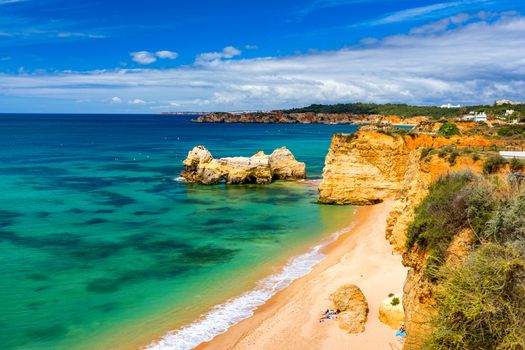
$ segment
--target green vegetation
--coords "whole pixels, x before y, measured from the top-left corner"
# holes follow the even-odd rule
[[[442,285],[438,288],[436,296],[438,311],[432,322],[433,330],[427,345],[427,349],[525,349],[525,248],[524,244],[502,245],[490,243],[482,246],[470,255],[466,261],[459,267],[448,266],[439,274],[443,279]]]
[[[525,162],[522,160],[515,158],[514,158],[510,161],[510,165],[511,171],[516,172],[522,171],[525,167]]]
[[[430,159],[430,156],[437,154],[441,158],[445,159],[452,165],[456,164],[456,161],[459,156],[469,154],[473,156],[474,152],[470,149],[459,149],[454,146],[443,146],[439,148],[426,147],[421,150],[420,160]],[[476,155],[478,158],[479,160],[479,155]]]
[[[400,303],[400,299],[398,297],[394,297],[391,302],[391,305],[394,306],[399,305]]]
[[[394,296],[396,294],[392,293],[389,293],[388,296],[390,298]]]
[[[455,135],[460,135],[461,133],[459,129],[456,124],[446,122],[448,123],[444,123],[439,129],[438,133],[443,136],[448,137]]]
[[[519,183],[497,181],[493,178],[477,177],[470,173],[455,173],[439,179],[430,187],[428,195],[415,211],[415,218],[408,231],[407,249],[419,248],[429,253],[424,275],[434,284],[435,310],[429,323],[432,328],[423,348],[432,350],[469,349],[525,349],[525,262],[525,193]],[[455,236],[465,230],[472,231],[474,239],[470,252],[462,261],[447,262],[447,250]]]
[[[484,112],[491,116],[495,116],[504,117],[507,110],[511,109],[515,111],[511,118],[513,119],[525,117],[525,105],[512,105],[514,106],[505,105],[501,106],[491,105],[467,106],[458,108],[442,108],[435,106],[412,106],[405,104],[384,104],[362,103],[350,103],[346,104],[340,104],[330,105],[314,104],[307,107],[285,110],[282,112],[295,113],[303,113],[307,112],[332,114],[335,113],[344,113],[364,115],[396,115],[402,117],[427,116],[437,119],[458,117],[473,112]]]
[[[430,187],[430,191],[426,198],[415,210],[415,217],[407,232],[407,248],[411,248],[416,244],[428,251],[430,255],[427,262],[427,276],[431,279],[437,278],[436,272],[443,263],[446,250],[455,235],[463,229],[470,228],[476,233],[482,232],[484,225],[492,215],[496,206],[488,184],[480,185],[478,179],[471,173],[458,173],[439,179]]]
[[[424,147],[421,152],[420,158],[421,160],[427,158],[431,153],[435,149],[432,147]]]
[[[510,138],[518,136],[525,136],[525,125],[508,125],[504,126],[498,127],[496,132],[498,136],[508,138]]]
[[[491,174],[495,173],[508,163],[508,161],[503,157],[499,155],[493,155],[486,159],[484,164],[483,166],[483,170],[485,174]]]

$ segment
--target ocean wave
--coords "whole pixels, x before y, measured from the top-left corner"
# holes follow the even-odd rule
[[[227,331],[232,326],[247,318],[251,317],[256,309],[267,302],[276,293],[290,285],[293,281],[311,272],[314,266],[321,262],[325,256],[321,250],[351,228],[350,226],[331,235],[329,239],[311,248],[309,252],[291,259],[279,273],[267,277],[259,281],[254,289],[214,307],[210,311],[194,322],[174,331],[170,332],[154,343],[145,348],[151,350],[187,350],[192,349],[200,344],[211,340],[216,336]]]
[[[185,178],[181,176],[174,178],[171,180],[178,182],[186,182]]]

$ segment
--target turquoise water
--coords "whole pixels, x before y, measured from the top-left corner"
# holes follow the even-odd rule
[[[205,145],[215,156],[250,155],[261,149],[268,153],[284,144],[302,161],[307,162],[307,172],[310,178],[319,178],[332,133],[353,132],[356,127],[337,125],[237,125],[191,123],[188,116],[124,115],[0,115],[0,343],[2,349],[108,349],[133,347],[196,319],[211,307],[254,287],[256,281],[278,270],[290,256],[302,253],[309,246],[348,224],[352,209],[348,207],[321,206],[316,204],[317,188],[313,184],[279,182],[266,186],[204,186],[174,181],[181,169],[181,163],[188,151],[197,144]]]

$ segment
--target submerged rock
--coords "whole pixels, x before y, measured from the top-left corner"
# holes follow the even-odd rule
[[[285,146],[275,150],[271,155],[267,155],[260,151],[250,157],[232,157],[215,159],[205,147],[201,146],[197,146],[189,152],[187,157],[183,162],[185,169],[181,172],[181,176],[188,182],[197,182],[205,184],[216,184],[224,181],[229,184],[241,184],[245,183],[266,184],[278,179],[287,180],[306,179],[305,163],[298,162],[290,151]]]
[[[367,320],[367,315],[369,310],[367,301],[360,288],[352,284],[340,286],[330,297],[334,306],[334,308],[340,310],[339,319],[339,327],[345,330],[349,333],[362,333],[365,329],[365,324]]]

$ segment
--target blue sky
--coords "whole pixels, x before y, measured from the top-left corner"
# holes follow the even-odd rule
[[[155,113],[165,110],[217,110],[268,109],[307,105],[311,103],[368,102],[404,102],[418,104],[463,103],[490,103],[497,98],[525,99],[525,2],[520,0],[388,1],[371,0],[241,1],[171,1],[165,0],[131,1],[0,0],[0,112],[76,112]]]

